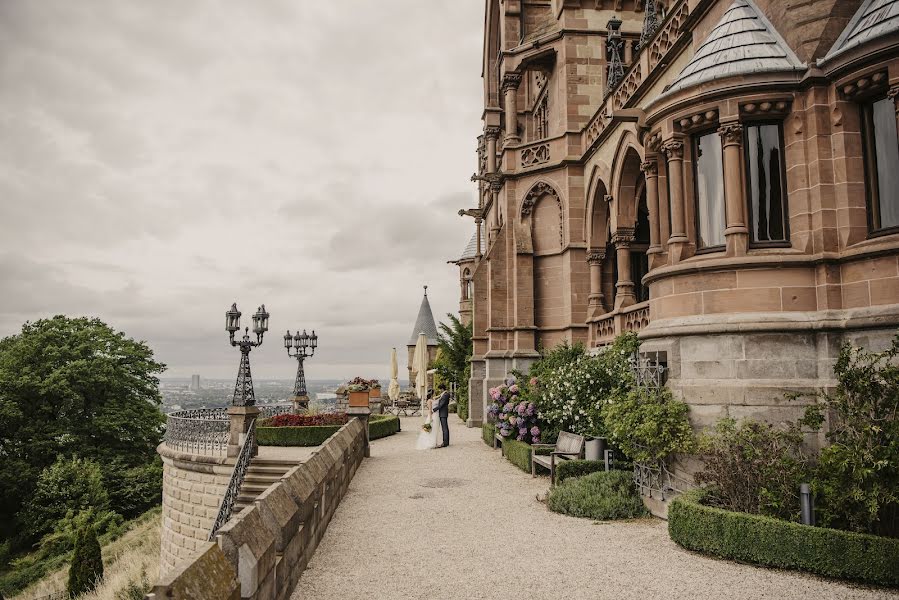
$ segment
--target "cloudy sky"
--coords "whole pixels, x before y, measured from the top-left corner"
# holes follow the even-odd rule
[[[267,0],[260,2],[193,0],[1,0],[0,9],[0,336],[16,333],[23,322],[55,314],[98,316],[135,338],[146,340],[169,369],[167,376],[233,377],[239,360],[224,331],[224,312],[235,300],[247,319],[263,301],[272,315],[270,336],[252,356],[256,376],[292,378],[295,363],[286,358],[280,339],[285,329],[317,329],[322,350],[307,368],[308,377],[386,376],[390,348],[405,346],[426,284],[437,319],[458,308],[457,271],[445,261],[456,257],[472,234],[472,223],[455,212],[476,202],[474,186],[467,180],[474,169],[481,102],[480,61],[483,12],[482,0]]]

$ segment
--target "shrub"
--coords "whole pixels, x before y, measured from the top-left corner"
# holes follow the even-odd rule
[[[808,408],[803,423],[817,430],[822,424],[828,414],[830,429],[827,435],[830,444],[821,451],[813,483],[815,490],[823,496],[818,508],[822,524],[852,531],[884,534],[899,537],[899,442],[899,353],[899,335],[886,352],[868,352],[846,344],[842,347],[834,370],[838,383],[835,393],[821,395],[819,403]]]
[[[67,590],[69,596],[74,597],[92,591],[103,577],[103,567],[101,550],[95,529],[90,525],[86,525],[79,532],[69,572]]]
[[[369,432],[370,440],[374,440],[392,435],[396,433],[400,430],[400,424],[399,417],[395,415],[371,415],[369,422]]]
[[[537,407],[533,404],[520,399],[520,388],[515,378],[511,377],[505,380],[504,384],[490,389],[489,393],[493,401],[488,407],[487,411],[489,420],[495,424],[501,435],[505,438],[514,436],[517,441],[528,443],[539,443],[541,431],[537,424]]]
[[[324,426],[282,427],[257,427],[256,431],[257,443],[262,446],[319,446],[340,429],[339,425]]]
[[[485,443],[486,444],[492,447],[494,442],[494,437],[496,430],[495,426],[489,423],[485,423],[481,425],[482,431],[482,438]]]
[[[899,540],[889,538],[825,528],[807,526],[763,516],[729,511],[704,505],[709,490],[697,489],[680,495],[671,502],[668,512],[668,528],[671,539],[685,548],[729,559],[781,568],[806,570],[821,575],[894,586],[899,585]]]
[[[282,414],[262,420],[259,425],[266,427],[295,427],[318,426],[330,426],[335,425],[340,426],[347,423],[348,417],[346,413],[321,413],[319,414]]]
[[[604,418],[612,441],[627,456],[636,462],[651,463],[659,461],[674,453],[690,451],[694,445],[694,437],[688,418],[688,406],[682,401],[675,399],[668,388],[659,389],[642,387],[636,387],[628,392],[609,399],[604,411]]]
[[[604,461],[585,460],[560,460],[556,466],[556,477],[557,483],[561,483],[569,478],[581,477],[595,472],[604,471],[605,467]]]
[[[605,471],[588,474],[580,477],[570,477],[550,490],[548,498],[548,506],[552,511],[573,516],[600,520],[623,519],[645,516],[647,512],[640,497],[637,493],[630,473],[622,471]]]
[[[507,459],[519,468],[528,473],[531,473],[531,446],[526,443],[510,439],[506,439],[503,443],[503,451]]]
[[[704,461],[704,470],[694,476],[698,484],[712,484],[714,492],[707,497],[707,503],[729,510],[798,521],[800,511],[799,486],[808,473],[808,461],[802,452],[803,434],[794,423],[785,428],[750,420],[742,421],[739,425],[734,419],[722,419],[716,426],[715,433],[704,435],[699,444],[699,452]]]

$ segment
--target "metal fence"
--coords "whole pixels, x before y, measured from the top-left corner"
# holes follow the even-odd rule
[[[226,408],[186,410],[170,413],[167,417],[167,422],[164,440],[165,444],[174,450],[187,453],[202,455],[222,456],[226,455],[229,438],[230,423]]]

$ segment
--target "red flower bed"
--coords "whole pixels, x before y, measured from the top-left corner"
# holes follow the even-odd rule
[[[270,427],[291,427],[314,426],[325,426],[342,425],[347,423],[349,417],[344,413],[326,413],[324,414],[309,415],[301,414],[283,414],[274,416],[266,421],[265,426]]]

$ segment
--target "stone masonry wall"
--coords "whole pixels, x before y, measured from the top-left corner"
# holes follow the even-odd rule
[[[315,452],[260,495],[252,506],[242,511],[221,528],[214,542],[199,543],[191,555],[178,563],[156,583],[146,600],[235,600],[242,599],[265,600],[285,600],[289,598],[298,580],[312,556],[364,456],[365,432],[362,420],[353,419],[332,436]]]

